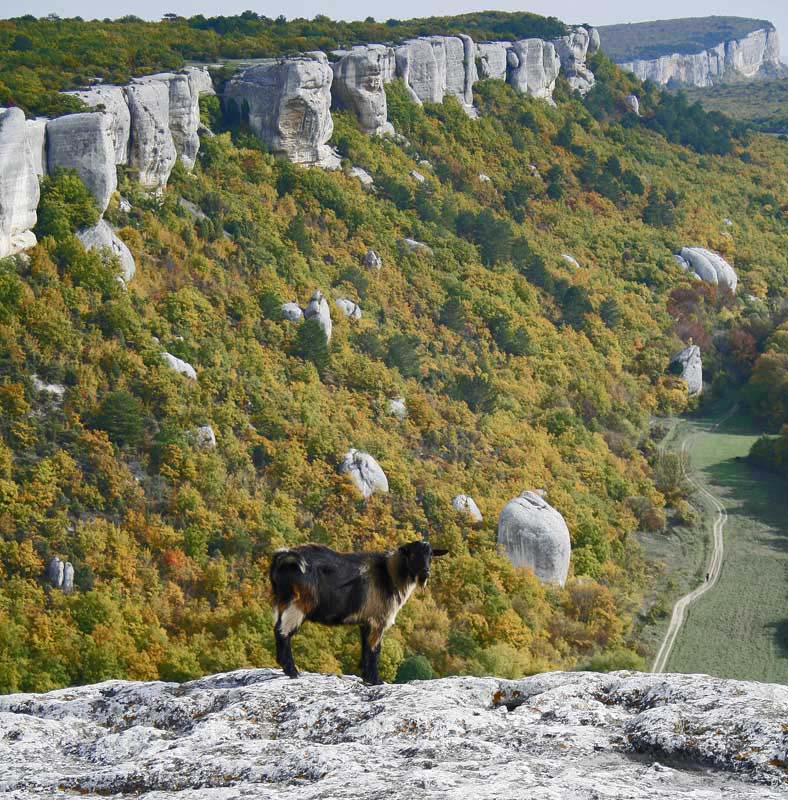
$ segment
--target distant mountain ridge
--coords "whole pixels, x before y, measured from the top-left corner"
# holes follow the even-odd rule
[[[635,73],[639,78],[665,85],[711,86],[731,79],[779,75],[782,71],[778,34],[773,24],[766,20],[731,17],[705,17],[605,26],[598,29],[603,50],[619,66]]]

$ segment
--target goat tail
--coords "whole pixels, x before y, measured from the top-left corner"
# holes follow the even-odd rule
[[[276,551],[273,555],[269,572],[270,579],[274,595],[282,599],[286,599],[282,595],[291,593],[292,585],[297,577],[306,573],[308,565],[304,557],[294,550],[281,549]]]

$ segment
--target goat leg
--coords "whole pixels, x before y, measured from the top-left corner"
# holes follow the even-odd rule
[[[291,644],[292,634],[284,635],[281,631],[278,623],[274,630],[276,645],[276,659],[279,664],[287,676],[291,678],[297,678],[299,674],[296,668],[292,654]]]

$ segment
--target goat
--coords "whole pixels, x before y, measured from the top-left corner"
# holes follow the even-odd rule
[[[416,541],[387,552],[338,553],[322,545],[308,544],[275,552],[269,572],[274,602],[274,629],[277,662],[291,679],[299,676],[292,656],[291,639],[305,620],[330,625],[359,624],[361,637],[361,672],[365,683],[377,685],[382,683],[378,673],[378,665],[383,633],[395,623],[396,615],[417,586],[424,586],[430,574],[431,558],[447,554],[447,550],[433,549],[427,541]]]

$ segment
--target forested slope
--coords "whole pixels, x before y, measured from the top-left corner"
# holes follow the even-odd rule
[[[671,356],[692,336],[719,391],[744,381],[771,330],[786,314],[786,144],[741,133],[726,121],[635,82],[597,55],[597,85],[583,103],[559,83],[556,109],[492,80],[475,86],[480,120],[469,120],[455,100],[420,108],[397,82],[388,86],[390,119],[405,140],[368,139],[348,114],[336,113],[333,142],[346,160],[374,175],[375,192],[345,173],[306,169],[273,159],[243,128],[203,137],[194,174],[177,167],[161,197],[121,180],[127,212],[114,200],[108,215],[134,254],[139,272],[126,290],[115,278],[119,265],[84,251],[71,232],[91,218],[89,195],[68,174],[46,179],[39,208],[38,247],[0,266],[0,691],[37,690],[112,677],[181,679],[246,665],[274,664],[266,566],[274,548],[313,540],[341,548],[384,548],[424,535],[453,554],[436,567],[428,589],[412,597],[383,646],[382,674],[517,673],[588,663],[641,666],[632,627],[644,586],[644,564],[630,534],[638,528],[657,530],[688,508],[656,457],[648,435],[649,417],[686,409],[686,386],[666,370]],[[525,489],[538,488],[565,517],[573,538],[570,578],[565,588],[547,587],[497,554],[494,523],[502,505]],[[296,660],[306,669],[351,671],[359,654],[355,632],[308,627],[297,639]],[[726,256],[739,273],[741,300],[691,280],[672,257],[684,244],[702,244]],[[337,466],[351,446],[374,454],[387,474],[391,492],[364,501]],[[316,324],[294,325],[280,318],[283,301],[305,303],[318,287],[330,301],[335,330],[328,344]],[[66,595],[46,585],[44,570],[53,554],[74,563],[76,591]],[[450,499],[460,491],[475,497],[485,521],[474,525],[451,509]],[[193,381],[166,368],[163,349],[195,365]],[[341,296],[359,302],[362,319],[346,319],[333,304]],[[218,447],[202,449],[192,431],[211,424]],[[644,119],[625,112],[624,98],[636,87]],[[207,102],[204,119],[217,131],[224,125],[215,101]],[[388,400],[403,396],[409,413],[403,421],[388,413]],[[363,266],[370,247],[383,258],[379,272]],[[39,389],[34,380],[65,386],[64,397]],[[408,236],[432,249],[413,253],[401,243]]]

